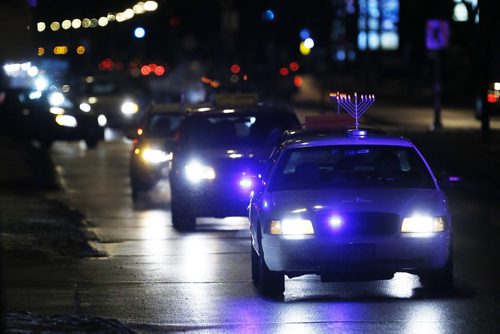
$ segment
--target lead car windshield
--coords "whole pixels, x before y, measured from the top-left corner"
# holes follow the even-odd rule
[[[185,140],[190,145],[202,148],[210,148],[249,147],[272,147],[280,137],[284,130],[298,125],[298,121],[292,113],[285,112],[281,113],[265,112],[252,114],[230,114],[194,116],[187,125],[187,130],[184,137],[181,134],[181,140]]]
[[[308,147],[293,149],[285,152],[273,172],[269,181],[269,191],[277,191],[311,189],[346,188],[368,188],[372,187],[393,188],[436,188],[432,177],[426,165],[414,149],[407,147],[373,145],[375,146],[340,146]]]

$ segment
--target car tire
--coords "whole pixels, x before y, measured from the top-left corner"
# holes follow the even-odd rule
[[[444,291],[453,289],[453,258],[451,254],[444,267],[439,269],[433,270],[428,271],[421,275],[422,285],[426,288],[430,290],[439,290]]]
[[[88,131],[86,136],[84,140],[87,148],[90,149],[95,149],[97,146],[99,141],[99,137],[98,130],[92,129]]]
[[[171,205],[171,214],[173,227],[177,230],[183,232],[191,231],[195,230],[196,226],[196,217],[193,212],[190,206],[186,204],[172,198]]]
[[[277,271],[271,271],[267,266],[264,259],[262,251],[260,257],[258,254],[258,286],[259,290],[262,295],[271,296],[279,296],[283,294],[285,290],[284,277],[283,272]]]
[[[98,139],[96,138],[89,137],[85,139],[85,143],[87,148],[90,149],[95,149],[98,145]]]

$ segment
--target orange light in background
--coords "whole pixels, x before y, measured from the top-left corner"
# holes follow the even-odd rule
[[[140,71],[143,76],[146,76],[150,74],[151,73],[151,69],[148,65],[144,65],[142,66]]]
[[[143,129],[142,128],[138,128],[137,131],[137,133],[140,137],[143,133]]]
[[[56,55],[63,55],[67,54],[68,50],[68,47],[66,46],[55,46],[53,50],[53,53]]]
[[[248,79],[248,75],[246,74],[244,74],[243,79],[245,81],[249,80]]]
[[[290,70],[294,72],[298,71],[299,68],[299,64],[296,62],[291,62],[289,65]]]
[[[37,50],[37,55],[39,56],[43,56],[45,53],[45,49],[43,47],[39,47]]]
[[[239,65],[235,64],[233,64],[230,69],[233,74],[237,74],[239,73],[241,69]]]
[[[289,74],[289,72],[288,68],[284,67],[281,67],[279,71],[280,75],[285,76]]]
[[[81,55],[85,53],[86,50],[84,46],[78,46],[76,50],[77,54]]]
[[[154,73],[158,76],[160,76],[164,75],[166,70],[164,66],[159,65],[154,69]]]
[[[295,76],[293,81],[295,86],[297,87],[301,87],[303,83],[303,80],[301,76],[300,75],[296,75],[298,76]]]

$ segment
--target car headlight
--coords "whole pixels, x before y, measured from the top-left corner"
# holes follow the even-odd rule
[[[197,161],[192,161],[185,166],[185,174],[188,180],[194,183],[200,182],[202,180],[211,180],[215,179],[216,174],[214,169],[210,166],[205,165]]]
[[[443,232],[446,228],[446,217],[417,216],[413,216],[411,217],[407,217],[403,219],[401,230],[402,233],[426,233]]]
[[[63,108],[59,107],[50,107],[49,111],[53,114],[60,115],[65,113],[65,110]]]
[[[48,98],[50,105],[56,107],[61,106],[65,101],[65,97],[62,93],[58,92],[55,92],[51,94],[50,95]]]
[[[172,159],[172,154],[159,149],[147,148],[142,151],[142,159],[148,163],[157,164],[168,161]]]
[[[121,112],[126,115],[133,115],[137,113],[139,109],[139,105],[134,102],[130,101],[125,101],[121,106]]]
[[[91,111],[91,107],[89,103],[84,102],[79,105],[80,110],[87,113]]]
[[[105,127],[107,124],[107,119],[105,115],[100,114],[97,119],[98,123],[99,126],[101,127]]]
[[[55,119],[56,123],[61,126],[66,127],[76,127],[77,125],[77,121],[75,117],[70,115],[66,115],[62,114],[63,115],[57,115]]]
[[[289,218],[291,219],[276,220],[272,220],[270,226],[270,234],[296,235],[310,235],[314,234],[314,229],[311,221],[307,219],[295,218]]]

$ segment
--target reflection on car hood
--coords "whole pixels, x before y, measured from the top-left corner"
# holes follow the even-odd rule
[[[329,211],[352,212],[380,212],[395,213],[403,216],[418,213],[424,213],[443,214],[447,211],[446,206],[446,199],[444,195],[441,191],[434,189],[403,189],[399,188],[383,189],[376,189],[303,190],[299,191],[280,191],[272,193],[270,197],[270,201],[274,208],[280,208],[278,214],[285,214],[294,212],[313,212],[321,210]]]

